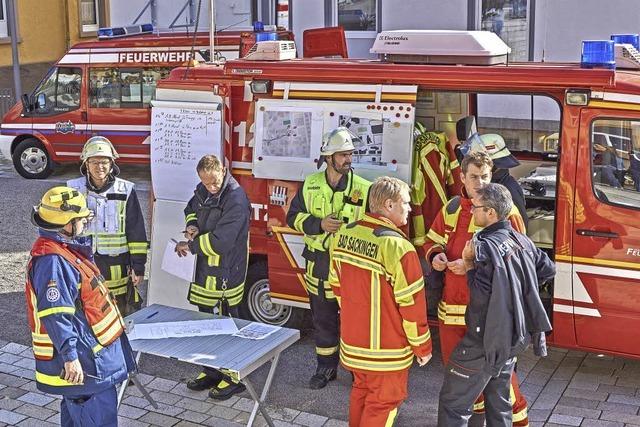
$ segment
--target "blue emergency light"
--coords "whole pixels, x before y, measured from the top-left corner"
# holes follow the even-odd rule
[[[639,49],[640,41],[640,36],[637,34],[611,34],[611,40],[618,44],[631,44],[635,49]]]
[[[278,40],[277,32],[270,32],[272,31],[266,32],[264,30],[264,25],[262,21],[255,21],[253,25],[254,32],[256,36],[255,42],[274,40]]]
[[[142,34],[149,33],[153,32],[153,24],[143,24],[139,25],[130,26],[122,27],[107,27],[98,29],[98,39],[107,39],[127,36],[132,35],[137,35]]]
[[[253,31],[257,33],[260,32],[264,31],[264,25],[262,21],[255,21],[253,24]]]
[[[615,57],[615,42],[611,40],[587,40],[582,42],[581,65],[582,68],[600,68],[615,69],[616,64]]]

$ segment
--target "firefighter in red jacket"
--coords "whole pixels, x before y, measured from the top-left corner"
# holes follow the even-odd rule
[[[329,282],[340,305],[340,361],[345,368],[354,374],[350,401],[349,427],[380,427],[393,425],[399,406],[407,396],[408,373],[415,357],[421,366],[430,361],[432,345],[427,321],[423,274],[418,256],[412,244],[399,227],[406,225],[410,208],[409,187],[397,178],[381,177],[374,182],[369,191],[370,212],[361,219],[341,228],[332,240]]]
[[[442,209],[429,230],[424,248],[428,264],[432,267],[428,280],[442,283],[443,289],[442,298],[438,307],[439,331],[443,361],[446,366],[452,351],[465,334],[466,329],[464,316],[469,299],[469,294],[462,255],[465,244],[481,227],[476,226],[472,220],[472,200],[476,191],[491,182],[493,162],[485,151],[477,151],[466,155],[461,164],[461,178],[464,185],[462,195],[452,198]],[[528,422],[526,398],[520,393],[516,374],[512,376],[513,418],[514,426],[527,426]],[[515,230],[524,232],[525,226],[517,208],[514,206],[507,218]],[[474,406],[474,410],[480,413],[484,411],[484,403],[481,398]]]

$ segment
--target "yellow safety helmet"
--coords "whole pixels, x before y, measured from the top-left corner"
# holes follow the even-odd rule
[[[59,230],[76,218],[85,218],[90,216],[91,212],[87,207],[85,196],[74,188],[63,186],[57,186],[47,191],[43,196],[39,205],[33,207],[31,219],[34,224],[41,228],[49,230]]]

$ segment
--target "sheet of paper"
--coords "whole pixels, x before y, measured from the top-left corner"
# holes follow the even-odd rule
[[[130,340],[143,339],[183,338],[187,337],[232,334],[239,331],[232,318],[221,318],[219,319],[211,319],[192,321],[162,322],[143,324],[134,324],[132,329],[127,335]]]
[[[172,239],[170,239],[167,244],[164,253],[162,261],[161,268],[168,273],[187,281],[191,282],[193,279],[195,264],[195,255],[189,254],[184,257],[179,257],[175,251],[176,242]]]
[[[256,322],[253,322],[245,326],[232,335],[234,336],[249,339],[258,340],[263,339],[280,329],[280,327]]]

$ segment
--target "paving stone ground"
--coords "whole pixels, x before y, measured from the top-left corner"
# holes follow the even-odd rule
[[[640,362],[613,357],[551,348],[548,357],[540,360],[529,353],[520,358],[518,368],[522,390],[529,402],[530,427],[551,426],[611,427],[640,427]],[[197,426],[234,427],[246,425],[253,402],[245,397],[234,397],[228,401],[219,403],[207,398],[206,392],[194,392],[186,389],[185,385],[168,379],[143,374],[138,377],[160,405],[157,409],[152,407],[135,387],[127,388],[119,413],[119,424],[124,427],[161,426]],[[30,348],[20,344],[0,341],[0,425],[39,426],[59,425],[59,397],[39,392],[35,386],[33,356]],[[289,408],[267,407],[277,427],[301,426],[314,427],[348,427],[345,421]],[[266,422],[260,415],[254,425],[260,427],[266,426]],[[406,427],[422,426],[416,422]]]
[[[184,385],[172,380],[140,374],[140,380],[158,403],[158,408],[153,408],[136,387],[128,387],[119,412],[119,425],[124,427],[163,426],[192,426],[237,427],[246,425],[254,402],[244,397],[234,397],[227,401],[219,403],[207,398],[206,391],[196,392],[187,389]],[[0,341],[0,427],[8,425],[45,427],[60,424],[60,396],[50,395],[37,391],[34,380],[34,362],[31,348],[20,344]],[[267,408],[277,427],[309,426],[314,427],[347,427],[347,422],[288,408]],[[267,426],[263,416],[259,416],[253,426],[260,427]]]

